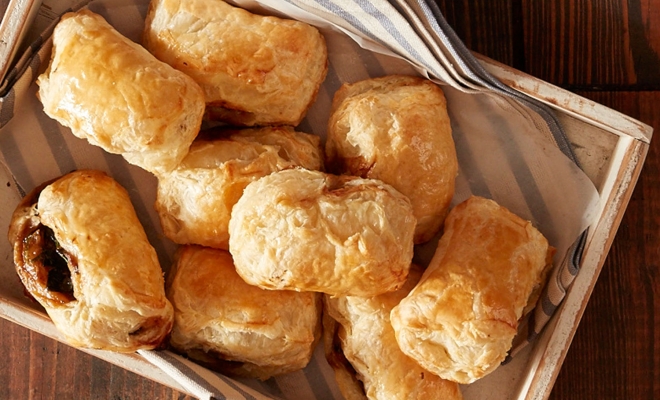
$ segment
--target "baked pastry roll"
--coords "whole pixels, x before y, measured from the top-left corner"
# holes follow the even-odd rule
[[[121,154],[128,162],[154,173],[171,170],[181,161],[199,131],[205,108],[203,91],[191,78],[158,60],[142,47],[121,35],[100,16],[87,10],[65,14],[54,30],[52,55],[49,67],[37,80],[39,87],[38,96],[43,104],[45,113],[70,129],[74,135],[111,153]]]
[[[163,276],[155,250],[149,243],[126,192],[116,181],[99,171],[85,170],[71,173],[36,189],[21,202],[13,214],[9,231],[9,240],[13,247],[16,270],[28,293],[43,306],[57,328],[71,345],[82,347],[127,352],[158,347],[171,330],[174,310],[165,295]]]
[[[310,360],[321,331],[321,299],[319,294],[287,291],[267,291],[247,284],[236,273],[231,256],[227,251],[196,246],[181,246],[177,254],[177,261],[168,278],[168,296],[175,308],[175,321],[169,343],[178,351],[206,366],[232,376],[252,377],[264,380],[272,376],[294,371],[305,367]]]
[[[445,224],[445,229],[434,256],[420,282],[404,300],[392,310],[391,319],[400,348],[422,366],[441,377],[461,383],[470,383],[492,372],[504,360],[516,334],[519,320],[528,304],[537,299],[552,261],[553,250],[543,236],[531,223],[520,218],[494,202],[480,197],[472,197],[450,211]]]
[[[338,176],[298,168],[273,173],[248,185],[233,209],[229,225],[229,248],[234,258],[237,270],[246,282],[267,289],[282,289],[304,291],[318,291],[333,295],[371,296],[398,289],[406,280],[413,253],[413,235],[415,222],[409,200],[390,186],[378,181],[346,176]]]
[[[399,349],[390,320],[390,312],[410,291],[419,280],[422,274],[422,268],[412,264],[406,284],[396,291],[368,298],[352,296],[334,297],[324,295],[324,345],[328,362],[335,371],[339,387],[346,399],[436,399],[440,400],[463,399],[457,383],[445,380],[425,370]]]
[[[260,16],[230,5],[221,0],[151,0],[145,24],[143,43],[156,57],[191,76],[204,90],[209,118],[243,126],[266,125],[297,125],[303,118],[307,110],[314,100],[327,71],[327,51],[324,37],[313,27],[301,22],[269,16]]]
[[[445,97],[439,86],[425,79],[409,76],[386,76],[343,85],[335,94],[328,126],[326,148],[328,167],[335,172],[382,180],[392,186],[410,199],[418,222],[415,233],[415,243],[421,243],[429,240],[438,233],[448,211],[454,192],[455,178],[459,169]]]
[[[188,154],[177,168],[170,173],[159,175],[156,206],[165,235],[178,244],[198,244],[216,248],[228,249],[228,225],[232,207],[238,200],[249,183],[272,172],[296,166],[312,169],[322,169],[323,163],[319,137],[295,131],[290,127],[266,127],[255,129],[219,131],[223,136],[214,140],[198,140],[192,145]]]

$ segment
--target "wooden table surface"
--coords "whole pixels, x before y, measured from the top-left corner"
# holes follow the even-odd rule
[[[660,0],[536,0],[436,0],[450,23],[470,48],[501,62],[645,122],[660,132]],[[653,140],[645,165],[610,252],[583,316],[550,397],[556,399],[660,399],[660,173],[660,141]],[[189,397],[11,323],[0,318],[0,399],[191,399]],[[5,10],[9,0],[0,0],[0,10]]]

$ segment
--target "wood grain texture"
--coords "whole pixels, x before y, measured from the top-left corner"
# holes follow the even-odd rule
[[[4,361],[0,363],[0,399],[91,399],[133,400],[152,399],[193,400],[194,398],[183,394],[95,357],[0,318],[0,359]]]
[[[0,0],[0,16],[4,16],[5,13],[9,3],[9,0]],[[1,21],[1,17],[0,19]]]
[[[526,41],[525,50],[527,63],[526,68],[530,73],[544,80],[555,82],[561,82],[565,85],[607,85],[625,83],[630,84],[635,83],[634,65],[626,50],[630,48],[627,26],[627,10],[624,2],[617,0],[606,0],[588,3],[580,1],[563,1],[544,2],[527,1],[524,7],[524,27],[525,37],[547,39]]]
[[[436,2],[448,22],[469,48],[474,51],[485,55],[511,66],[523,66],[520,49],[523,42],[518,39],[522,33],[520,25],[513,22],[519,19],[520,6],[519,1],[513,0],[483,1],[453,0],[437,0]]]
[[[601,0],[597,1],[581,0],[526,0],[466,1],[436,0],[449,23],[471,49],[544,80],[572,90],[608,90],[624,88],[630,90],[660,90],[660,0]]]

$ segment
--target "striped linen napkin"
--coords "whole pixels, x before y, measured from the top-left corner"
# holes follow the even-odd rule
[[[553,111],[537,101],[504,85],[487,72],[451,29],[433,0],[235,0],[230,2],[249,9],[302,20],[319,27],[327,39],[330,59],[328,75],[317,100],[298,129],[324,137],[331,96],[345,82],[396,73],[419,74],[441,84],[446,96],[459,159],[457,190],[453,203],[457,204],[472,194],[494,199],[520,216],[533,222],[558,250],[553,271],[541,299],[516,339],[510,358],[537,336],[558,307],[578,271],[590,216],[599,201],[595,188],[580,169],[564,132]],[[0,96],[0,160],[9,170],[22,194],[44,181],[78,168],[92,168],[105,170],[127,188],[149,238],[159,254],[161,263],[166,271],[171,263],[174,246],[163,238],[152,204],[155,197],[155,177],[126,163],[121,157],[106,153],[72,136],[70,132],[43,114],[36,94],[35,78],[47,66],[51,44],[49,39],[55,19],[23,56],[2,84]],[[232,380],[212,372],[167,351],[139,352],[149,361],[160,367],[199,399],[233,399],[298,398],[337,399],[341,397],[321,350],[317,350],[311,364],[302,371],[262,382]],[[138,42],[149,0],[93,0],[87,7],[103,16],[123,34]],[[417,251],[418,262],[428,261],[436,247],[431,243]],[[84,1],[70,7],[76,10]]]

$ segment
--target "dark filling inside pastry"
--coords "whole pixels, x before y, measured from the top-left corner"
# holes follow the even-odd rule
[[[73,286],[71,280],[71,275],[65,251],[60,247],[55,238],[53,232],[50,228],[43,226],[43,230],[46,238],[45,245],[42,251],[43,262],[46,267],[50,268],[48,272],[47,288],[52,291],[69,294],[73,295]]]
[[[40,223],[34,230],[25,236],[23,244],[23,258],[25,262],[31,264],[33,269],[45,272],[45,282],[39,282],[43,285],[44,284],[49,291],[62,294],[64,296],[59,296],[63,302],[75,300],[73,286],[71,278],[71,271],[76,269],[75,263],[73,259],[58,243],[52,229]]]
[[[75,300],[71,273],[76,274],[78,270],[76,258],[60,246],[52,229],[42,223],[37,206],[40,195],[43,189],[53,181],[48,181],[37,187],[25,196],[13,213],[8,236],[14,250],[14,261],[17,273],[23,284],[27,295],[43,304],[48,303],[52,308]]]

